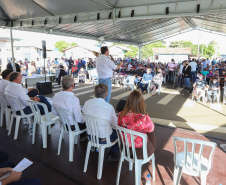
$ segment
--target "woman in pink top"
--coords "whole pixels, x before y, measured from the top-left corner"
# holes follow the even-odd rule
[[[147,146],[148,154],[149,156],[153,154],[155,149],[156,144],[154,132],[154,125],[150,118],[148,114],[145,113],[146,109],[145,101],[144,100],[143,96],[139,91],[135,90],[129,95],[126,104],[123,110],[119,113],[118,118],[118,125],[125,128],[129,129],[146,134],[147,134],[148,138]],[[142,153],[142,147],[143,145],[142,138],[137,136],[134,142],[137,149],[137,156],[138,158],[142,158],[143,154]],[[131,146],[131,142],[129,137],[128,138]]]

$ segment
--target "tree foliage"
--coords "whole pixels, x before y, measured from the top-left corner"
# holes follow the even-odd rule
[[[76,46],[78,44],[74,42],[70,44],[72,45],[70,46]]]
[[[130,50],[125,53],[124,56],[126,57],[135,58],[138,54],[138,47],[134,46],[127,46]]]
[[[69,45],[70,47],[70,44],[64,41],[59,41],[55,43],[55,47],[59,49],[60,52],[63,52],[64,48],[65,50]]]
[[[218,45],[216,41],[212,41],[206,46],[205,44],[201,44],[199,47],[199,56],[202,56],[207,58],[211,58],[215,53],[215,49],[217,46]],[[175,48],[175,47],[179,48],[183,48],[190,47],[192,51],[192,55],[193,55],[197,56],[198,54],[198,45],[194,45],[191,41],[185,41],[181,40],[183,41],[175,41],[171,42],[169,47]]]
[[[154,55],[152,47],[153,48],[165,48],[166,46],[164,42],[163,41],[159,41],[154,43],[153,43],[143,46],[142,51],[142,59],[147,58],[145,59],[152,57]]]

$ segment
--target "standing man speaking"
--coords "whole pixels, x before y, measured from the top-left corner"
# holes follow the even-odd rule
[[[110,101],[112,85],[111,78],[113,75],[113,70],[118,70],[123,63],[123,62],[117,65],[114,64],[114,61],[109,58],[109,50],[107,46],[103,46],[102,48],[101,46],[101,55],[97,58],[96,65],[99,81],[99,83],[106,84],[108,87],[108,95],[105,99],[105,101],[109,103]]]

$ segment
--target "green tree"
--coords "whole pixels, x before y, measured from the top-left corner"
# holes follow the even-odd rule
[[[174,48],[188,48],[188,47],[192,48],[193,44],[191,41],[186,41],[180,40],[182,41],[173,41],[171,42],[169,47]]]
[[[210,58],[215,54],[215,50],[214,46],[209,44],[208,47],[205,48],[204,52],[204,56]]]
[[[154,53],[153,54],[153,49],[151,48],[164,48],[167,46],[163,44],[166,44],[162,41],[158,41],[158,42],[153,43],[143,46],[142,51],[142,59],[147,58],[145,59],[152,57],[153,57]]]
[[[64,41],[59,41],[55,43],[55,47],[59,49],[60,52],[63,52],[64,48],[65,50],[69,45],[70,47],[70,44]]]
[[[138,54],[138,47],[134,46],[133,46],[129,45],[131,46],[125,46],[131,50],[127,51],[124,55],[125,57],[129,57],[133,58],[137,56]]]
[[[70,46],[76,46],[78,44],[74,42],[70,44],[72,45]]]

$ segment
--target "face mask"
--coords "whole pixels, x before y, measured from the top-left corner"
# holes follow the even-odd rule
[[[213,83],[215,84],[217,81],[214,80]]]
[[[196,76],[199,78],[199,75]]]
[[[202,76],[199,76],[200,81],[202,78]]]

